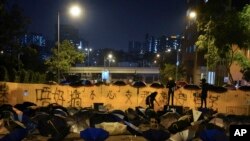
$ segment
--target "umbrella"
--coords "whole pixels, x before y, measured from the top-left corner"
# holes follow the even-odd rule
[[[120,91],[120,86],[124,86],[127,85],[124,81],[120,80],[117,81],[113,83],[113,84],[117,86],[119,86],[119,93]]]
[[[250,86],[241,86],[237,89],[244,91],[250,91]]]
[[[109,132],[109,135],[120,135],[126,133],[127,129],[127,125],[125,125],[119,122],[103,122],[99,124],[94,125],[96,126],[94,127],[99,128],[105,129],[104,130]]]
[[[234,85],[226,84],[222,86],[226,88],[229,90],[236,90],[236,87]]]
[[[197,111],[199,110],[192,109],[193,119],[194,122],[196,122],[200,117],[202,113],[203,112]]]
[[[166,131],[162,130],[152,129],[148,129],[150,130],[145,130],[147,131],[142,132],[142,136],[149,141],[163,141],[167,140],[170,136],[170,133]]]
[[[188,84],[187,82],[183,81],[177,81],[176,84],[177,88],[183,87]]]
[[[202,140],[205,141],[229,141],[228,137],[226,136],[225,132],[222,131],[217,129],[209,129],[211,130],[206,130],[202,131],[199,135]]]
[[[132,84],[133,87],[137,88],[137,106],[138,104],[138,98],[139,92],[139,88],[146,87],[147,86],[145,82],[141,81],[134,81]]]
[[[93,86],[92,82],[89,80],[83,79],[85,80],[81,80],[74,82],[70,83],[70,86],[74,87],[85,86]]]
[[[214,92],[219,93],[223,93],[227,91],[227,88],[221,86],[209,85],[208,86],[208,90]]]
[[[171,136],[170,140],[173,141],[188,141],[195,137],[195,131],[194,131],[187,129],[183,131],[177,133],[172,136]]]
[[[164,85],[162,83],[158,82],[155,82],[151,84],[150,87],[155,88],[164,88]]]
[[[184,89],[191,90],[200,90],[200,87],[198,85],[192,84],[188,84],[184,86]]]
[[[173,122],[170,127],[168,127],[169,132],[173,134],[175,134],[176,133],[184,130],[191,125],[188,121],[182,120],[178,120],[180,121]]]
[[[90,118],[93,114],[93,111],[89,110],[80,110],[78,111],[72,116],[73,122],[71,126],[71,132],[77,133],[81,133],[79,132],[81,131],[88,128],[89,127],[88,122]]]
[[[103,129],[101,128],[88,128],[80,132],[80,137],[86,141],[102,141],[106,140],[109,136],[109,133]]]
[[[123,86],[127,85],[124,81],[120,80],[117,81],[112,84],[119,86]]]
[[[173,112],[169,112],[165,114],[160,117],[160,122],[161,120],[160,124],[164,126],[165,128],[169,128],[171,125],[173,123],[177,121],[178,121],[178,120],[180,117],[181,116],[177,113]]]

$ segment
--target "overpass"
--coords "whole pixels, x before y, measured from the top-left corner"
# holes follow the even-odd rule
[[[116,73],[121,74],[125,73],[126,74],[155,74],[159,74],[159,67],[71,67],[68,73],[73,73],[71,74],[78,73],[82,74],[93,73],[102,73],[104,71],[109,71],[109,73],[114,74]]]

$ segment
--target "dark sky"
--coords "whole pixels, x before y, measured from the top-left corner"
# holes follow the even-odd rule
[[[81,36],[89,42],[89,47],[96,49],[99,48],[111,48],[127,50],[128,45],[128,41],[132,40],[143,41],[146,33],[158,37],[162,35],[167,35],[182,34],[185,24],[186,0],[77,0],[15,0],[22,8],[26,16],[31,18],[32,22],[29,27],[29,31],[43,34],[47,38],[54,41],[55,33],[55,25],[57,22],[57,13],[60,12],[61,24],[71,24],[78,28]],[[67,13],[67,7],[73,2],[78,2],[84,10],[83,15],[78,19],[70,17]]]

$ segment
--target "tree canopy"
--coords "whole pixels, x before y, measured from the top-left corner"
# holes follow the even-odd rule
[[[65,72],[69,70],[72,65],[78,62],[82,62],[84,58],[84,54],[78,51],[77,50],[71,42],[67,40],[65,40],[60,44],[59,48],[59,52],[57,47],[56,45],[53,49],[52,47],[52,55],[49,59],[45,61],[45,64],[48,65],[50,71],[55,72],[58,70],[61,72]]]
[[[229,0],[226,1],[222,0],[209,0],[206,4],[201,6],[198,11],[200,12],[197,20],[198,26],[198,30],[200,34],[196,43],[199,49],[207,50],[205,55],[207,62],[207,68],[211,69],[215,68],[218,64],[218,62],[224,60],[224,64],[227,72],[229,76],[230,81],[233,82],[233,79],[230,70],[231,65],[237,60],[240,64],[244,64],[238,61],[242,61],[242,57],[235,57],[236,54],[239,54],[239,49],[248,49],[249,47],[250,34],[249,25],[250,25],[249,21],[249,5],[245,6],[242,11],[237,11],[237,9],[233,8]]]

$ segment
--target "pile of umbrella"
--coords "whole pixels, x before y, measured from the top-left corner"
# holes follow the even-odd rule
[[[250,118],[246,116],[226,115],[217,113],[211,109],[190,110],[182,114],[177,113],[174,111],[165,111],[165,114],[160,114],[152,109],[145,109],[141,107],[130,108],[124,111],[120,110],[117,110],[102,112],[89,108],[66,108],[57,104],[50,104],[44,107],[38,107],[33,103],[26,102],[13,106],[8,104],[0,105],[0,113],[1,127],[0,132],[5,134],[0,140],[3,141],[22,140],[31,136],[40,135],[49,138],[49,140],[54,141],[62,140],[67,137],[70,133],[78,133],[79,137],[87,141],[105,141],[109,136],[129,134],[134,135],[141,136],[150,141],[163,141],[167,140],[174,141],[179,141],[192,140],[198,138],[207,141],[211,141],[220,140],[227,141],[229,134],[229,126],[232,124],[250,124]]]

